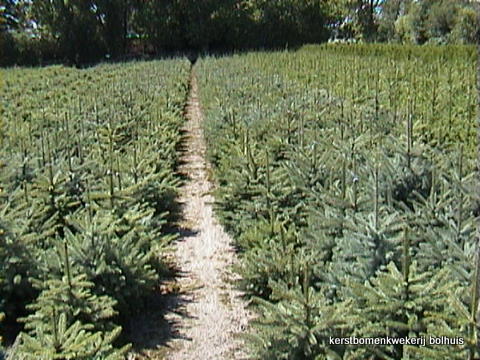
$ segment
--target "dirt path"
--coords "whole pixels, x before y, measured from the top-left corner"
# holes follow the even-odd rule
[[[174,324],[177,334],[166,345],[172,349],[166,358],[170,360],[245,359],[242,344],[235,334],[245,330],[248,322],[248,313],[238,291],[234,289],[230,283],[234,276],[230,269],[236,258],[229,236],[225,233],[214,217],[212,206],[214,199],[210,193],[212,185],[208,178],[208,165],[205,159],[206,148],[202,128],[202,113],[198,98],[197,80],[193,68],[191,79],[191,89],[187,112],[185,149],[181,159],[180,173],[187,177],[186,184],[182,187],[180,201],[183,207],[184,219],[181,228],[185,229],[184,234],[176,244],[176,262],[181,274],[178,282],[179,288],[183,289],[180,301],[183,305],[181,311],[167,313],[165,317],[169,322]]]

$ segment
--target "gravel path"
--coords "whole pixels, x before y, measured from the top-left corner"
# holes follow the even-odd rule
[[[181,228],[185,229],[185,233],[175,245],[176,249],[175,256],[181,275],[177,282],[181,290],[180,301],[183,305],[181,311],[167,313],[165,317],[169,322],[174,324],[177,334],[166,344],[172,351],[165,357],[170,360],[246,359],[241,341],[236,334],[244,331],[247,327],[249,315],[239,291],[235,290],[231,283],[235,276],[231,270],[231,265],[236,262],[236,255],[231,244],[231,239],[223,230],[214,217],[212,206],[214,200],[211,194],[212,185],[208,178],[208,164],[205,157],[206,149],[202,128],[203,117],[198,98],[197,80],[193,68],[191,79],[191,88],[187,114],[185,149],[182,155],[180,171],[187,179],[181,191],[180,201],[183,207],[184,218]]]

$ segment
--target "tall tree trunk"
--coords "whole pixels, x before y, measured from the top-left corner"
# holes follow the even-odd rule
[[[122,26],[122,55],[125,55],[127,51],[128,41],[127,36],[128,38],[128,21],[129,9],[129,5],[128,1],[124,1],[124,5],[122,17],[123,17]]]
[[[369,25],[368,23],[369,29],[369,36],[371,37],[370,40],[373,40],[373,36],[375,32],[375,21],[374,17],[376,2],[376,0],[370,0],[369,17]]]

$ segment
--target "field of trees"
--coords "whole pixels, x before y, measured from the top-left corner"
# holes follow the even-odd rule
[[[125,324],[142,308],[144,299],[157,289],[167,270],[163,257],[165,246],[176,236],[171,228],[176,216],[176,196],[179,180],[175,174],[177,152],[187,92],[190,64],[185,60],[164,61],[100,66],[87,70],[78,70],[57,66],[40,69],[13,69],[4,72],[0,120],[0,309],[3,321],[0,325],[0,336],[10,344],[21,330],[9,359],[110,359],[123,359],[129,347]]]
[[[478,130],[480,73],[476,76],[480,22],[480,1],[461,0],[205,0],[140,1],[136,0],[4,0],[0,6],[0,67],[0,116],[0,360],[137,360],[166,358],[172,360],[243,358],[269,360],[393,360],[480,359],[479,155]],[[349,345],[334,340],[358,338],[425,339],[424,346],[398,343]],[[144,334],[132,324],[146,318]],[[432,338],[453,342],[441,345],[428,343]],[[148,337],[148,350],[135,340]]]
[[[228,231],[232,233],[240,252],[241,287],[252,300],[259,315],[246,338],[254,359],[474,359],[478,357],[477,310],[476,219],[480,213],[475,158],[477,143],[475,135],[476,96],[475,81],[475,50],[470,47],[427,47],[326,45],[317,47],[311,46],[292,53],[255,53],[230,57],[201,59],[198,70],[202,98],[206,114],[205,130],[217,188],[217,213]],[[465,343],[450,346],[428,345],[424,347],[407,345],[350,346],[330,344],[329,337],[436,337],[463,338]]]

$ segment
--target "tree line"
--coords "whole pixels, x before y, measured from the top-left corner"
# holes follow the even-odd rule
[[[120,58],[132,52],[135,47],[151,55],[189,50],[200,51],[227,51],[258,48],[277,48],[294,47],[307,43],[320,43],[332,39],[352,39],[369,42],[374,41],[416,43],[469,43],[475,41],[476,31],[479,27],[476,11],[479,2],[463,0],[283,0],[276,1],[260,0],[90,0],[4,0],[0,8],[0,65],[23,64],[37,64],[42,62],[63,61],[71,63],[87,63],[106,58]]]

